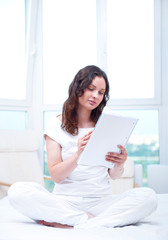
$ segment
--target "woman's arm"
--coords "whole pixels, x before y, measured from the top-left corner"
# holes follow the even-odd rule
[[[114,163],[114,167],[109,169],[108,168],[108,172],[111,178],[114,180],[118,178],[123,174],[124,170],[124,164],[127,158],[127,154],[128,155],[125,148],[119,145],[118,147],[120,148],[121,152],[122,153],[117,153],[109,152],[106,156],[106,160],[111,162]]]
[[[68,176],[77,166],[77,161],[81,153],[84,149],[91,135],[91,132],[90,132],[78,140],[78,150],[70,157],[64,161],[62,159],[61,152],[61,148],[60,144],[59,144],[48,136],[46,135],[45,139],[46,141],[46,148],[47,154],[48,166],[51,177],[51,179],[55,182],[59,183],[60,182]]]

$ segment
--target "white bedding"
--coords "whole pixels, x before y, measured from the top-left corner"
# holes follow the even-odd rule
[[[65,240],[69,239],[78,240],[138,240],[168,240],[168,194],[158,194],[158,207],[156,211],[150,216],[146,218],[138,224],[124,227],[116,228],[104,228],[106,227],[99,228],[95,228],[86,230],[82,229],[61,229],[50,227],[45,226],[37,224],[33,221],[17,212],[9,203],[7,197],[1,200],[0,201],[0,240],[38,240]]]

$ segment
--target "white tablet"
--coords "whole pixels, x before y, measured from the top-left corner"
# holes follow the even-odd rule
[[[109,152],[119,152],[120,150],[117,146],[117,145],[121,145],[125,147],[126,144],[134,128],[137,123],[138,119],[122,116],[115,115],[110,113],[102,113],[88,142],[78,161],[78,164],[82,165],[99,166],[97,165],[105,166],[109,168],[111,168],[115,165],[105,160],[105,155]]]

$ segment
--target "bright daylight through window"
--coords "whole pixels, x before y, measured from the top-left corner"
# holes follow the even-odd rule
[[[0,98],[5,99],[26,99],[26,85],[25,62],[25,4],[24,0],[2,0],[0,3],[0,27],[1,31],[0,44],[0,67],[1,65],[0,78],[1,83],[0,92]]]
[[[43,41],[44,83],[44,104],[61,104],[67,97],[68,87],[74,76],[78,70],[86,65],[93,64],[97,64],[96,55],[97,46],[96,41],[96,0],[87,0],[83,1],[75,0],[63,0],[59,1],[51,0],[43,0]]]
[[[111,99],[147,98],[154,98],[154,0],[123,0],[115,1],[107,0],[107,41],[108,75],[111,81]]]
[[[25,12],[26,12],[24,0],[0,0],[0,27],[1,31],[0,44],[0,64],[1,68],[0,73],[0,80],[1,84],[0,91],[0,99],[6,107],[6,109],[3,105],[0,111],[0,129],[23,129],[27,128],[27,112],[25,109],[19,110],[18,105],[22,103],[26,98],[26,41]],[[15,107],[11,106],[11,102],[14,106],[13,101],[15,101]]]

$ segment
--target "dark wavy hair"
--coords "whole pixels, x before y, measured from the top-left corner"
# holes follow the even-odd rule
[[[98,107],[91,111],[91,120],[96,124],[97,121],[102,112],[102,111],[106,104],[109,98],[109,84],[108,79],[106,73],[99,68],[99,67],[92,65],[83,68],[77,73],[69,87],[69,96],[68,98],[65,102],[63,106],[62,115],[62,128],[72,135],[77,135],[78,133],[78,118],[77,114],[78,102],[78,98],[82,96],[84,92],[85,89],[91,84],[93,79],[97,76],[105,78],[104,79],[106,84],[106,88],[102,102],[100,103]]]

